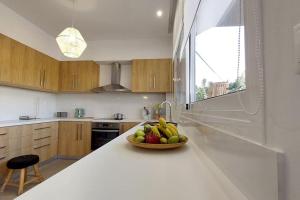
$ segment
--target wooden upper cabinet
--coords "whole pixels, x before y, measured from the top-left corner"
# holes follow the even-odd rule
[[[35,50],[29,47],[26,47],[25,50],[25,56],[23,70],[22,81],[22,85],[27,87],[40,89],[41,87],[42,89],[41,79],[42,81],[42,61],[41,56],[42,54]]]
[[[60,91],[63,92],[88,92],[92,89],[98,86],[99,80],[99,69],[100,71],[99,65],[92,61],[64,61],[60,63]]]
[[[1,34],[0,35],[0,82],[2,82],[7,83],[11,81],[11,39]]]
[[[59,85],[59,61],[56,60],[50,57],[45,55],[44,57],[43,76],[43,87],[45,90],[52,91],[58,91]]]
[[[11,86],[36,90],[49,91],[54,92],[58,91],[59,67],[58,61],[38,51],[23,44],[1,34],[0,35],[0,83]]]
[[[132,65],[132,92],[157,92],[162,93],[171,92],[171,80],[172,74],[171,76],[172,71],[171,66],[172,66],[171,61],[171,59],[140,59],[138,60],[133,60]]]
[[[25,63],[25,57],[26,46],[14,40],[12,40],[11,53],[11,83],[17,85],[23,85],[23,80],[24,72],[23,74]]]

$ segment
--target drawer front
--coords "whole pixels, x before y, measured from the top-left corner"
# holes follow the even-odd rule
[[[44,145],[36,147],[33,148],[33,154],[35,154],[39,156],[41,162],[49,159],[51,157],[50,153],[51,154],[50,144],[45,144],[47,145]]]
[[[39,139],[51,136],[51,126],[43,126],[45,127],[37,128],[33,129],[33,140]]]
[[[3,136],[8,135],[8,131],[7,128],[0,128],[0,137]]]
[[[8,138],[9,140],[8,135],[9,134],[3,134],[1,135],[0,136],[0,148],[6,146],[7,147],[9,143],[8,142]]]
[[[33,149],[43,146],[52,144],[51,143],[51,136],[47,136],[49,137],[46,137],[38,139],[34,139],[33,144]]]
[[[8,148],[6,147],[2,147],[4,148],[0,148],[0,163],[8,158]]]

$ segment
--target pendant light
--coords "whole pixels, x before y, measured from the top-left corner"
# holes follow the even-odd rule
[[[70,27],[68,27],[61,32],[56,38],[56,40],[61,51],[66,57],[73,58],[79,58],[85,49],[86,49],[87,45],[84,39],[78,29],[74,28],[74,18],[75,4],[75,0],[73,0],[73,7],[72,26]]]

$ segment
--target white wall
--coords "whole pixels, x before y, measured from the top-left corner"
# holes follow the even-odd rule
[[[111,117],[115,113],[124,113],[126,118],[137,119],[142,119],[142,110],[144,106],[149,107],[162,102],[166,98],[165,94],[141,94],[119,93],[100,93],[98,94],[59,94],[57,97],[57,110],[60,111],[68,112],[69,116],[74,116],[74,112],[75,108],[84,108],[86,112],[86,116],[99,117]],[[148,97],[148,99],[143,99],[144,95]]]
[[[36,26],[1,3],[0,4],[0,11],[1,15],[0,20],[0,33],[1,33],[20,42],[40,51],[54,58],[59,59],[61,58],[61,54],[56,43],[55,39],[42,30]]]
[[[53,117],[56,110],[56,95],[54,94],[39,92],[26,90],[0,86],[0,121],[9,120],[14,120],[18,119],[22,115],[26,115],[35,116],[41,118],[46,118]]]
[[[300,115],[300,75],[296,74],[296,70],[294,57],[293,34],[293,27],[300,23],[300,0],[287,0],[283,1],[277,0],[264,0],[264,8],[265,58],[266,80],[266,123],[267,145],[273,147],[283,150],[285,154],[284,179],[281,183],[284,189],[283,200],[296,200],[300,198],[300,175],[299,171],[300,167],[300,127],[299,123]]]
[[[131,60],[135,58],[172,58],[172,37],[163,37],[165,38],[147,39],[141,39],[115,40],[88,41],[88,46],[86,50],[80,59],[81,60],[107,61],[122,60]]]

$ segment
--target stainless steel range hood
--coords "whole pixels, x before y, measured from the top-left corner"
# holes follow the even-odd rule
[[[117,62],[113,62],[111,68],[111,84],[110,84],[103,86],[95,88],[91,91],[99,93],[102,92],[130,92],[132,91],[125,87],[120,84],[121,72],[121,64]]]

